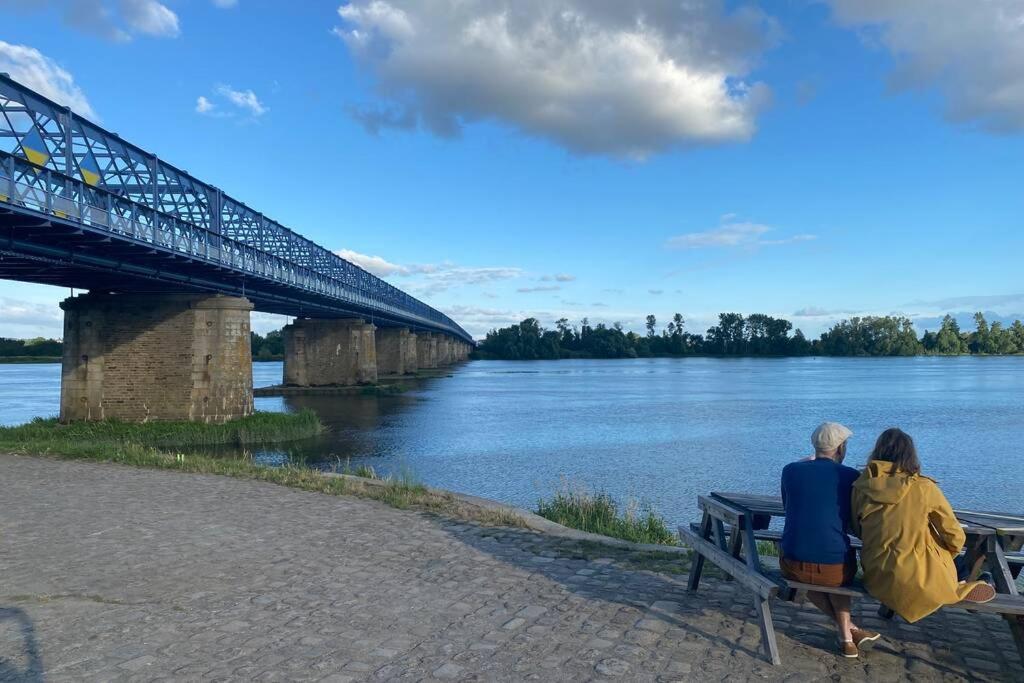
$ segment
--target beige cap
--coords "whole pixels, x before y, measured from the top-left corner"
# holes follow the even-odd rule
[[[851,430],[843,425],[835,422],[825,422],[818,426],[814,431],[811,437],[811,443],[817,452],[828,452],[833,451],[850,438],[854,434]]]

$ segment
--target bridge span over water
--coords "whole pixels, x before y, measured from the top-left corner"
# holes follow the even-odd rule
[[[379,374],[400,374],[465,359],[473,338],[448,316],[188,173],[0,74],[0,278],[89,290],[87,294],[65,301],[65,345],[61,408],[63,419],[229,419],[252,411],[251,373],[248,364],[249,311],[253,309],[296,317],[285,329],[285,381],[300,385],[373,382]]]

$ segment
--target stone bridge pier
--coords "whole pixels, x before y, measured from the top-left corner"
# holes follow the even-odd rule
[[[292,386],[322,386],[368,384],[376,382],[378,376],[377,347],[375,337],[376,327],[360,319],[319,319],[299,318],[283,328],[283,338],[285,350],[284,371],[284,384]]]
[[[375,333],[376,341],[377,376],[392,375],[414,374],[418,369],[417,339],[418,335],[413,333],[407,328],[382,328],[377,329]]]
[[[438,335],[431,333],[421,333],[417,335],[416,343],[417,355],[417,364],[419,368],[426,369],[438,368]]]
[[[183,420],[220,423],[252,414],[253,404],[250,335],[250,312],[254,306],[245,298],[191,293],[159,294],[102,294],[89,293],[67,299],[60,304],[65,313],[60,410],[61,422],[117,419],[126,421]]]

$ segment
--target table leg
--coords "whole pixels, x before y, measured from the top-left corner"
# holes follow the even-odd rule
[[[737,559],[742,559],[742,555],[744,539],[744,535],[739,528],[733,528],[732,535],[730,541],[730,553]]]
[[[986,538],[988,565],[992,574],[998,592],[1017,596],[1018,590],[1006,559],[1002,545],[997,536],[993,535]]]
[[[705,558],[696,548],[693,552],[694,556],[692,560],[690,572],[688,579],[688,589],[695,592],[698,588],[704,564]],[[709,540],[711,532],[711,515],[704,510],[699,531],[699,537],[705,540]]]
[[[715,544],[722,550],[728,553],[729,552],[723,520],[716,518],[712,518],[712,530]],[[727,574],[725,578],[726,581],[733,581],[733,577]]]
[[[752,523],[749,517],[744,517],[745,524],[743,530],[743,535],[745,539],[746,560],[747,566],[761,574],[762,568]]]
[[[762,635],[762,642],[765,650],[772,664],[777,666],[781,664],[781,658],[778,649],[777,641],[772,617],[770,609],[770,599],[755,595],[754,600]]]

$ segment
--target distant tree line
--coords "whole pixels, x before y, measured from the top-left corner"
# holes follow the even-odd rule
[[[267,332],[267,336],[263,336],[255,332],[251,332],[251,342],[252,356],[254,360],[279,360],[284,358],[284,346],[282,332],[278,330]]]
[[[15,357],[40,358],[45,357],[58,357],[62,355],[62,341],[39,337],[31,339],[16,339],[0,337],[0,357],[6,358]]]
[[[40,338],[28,339],[14,339],[0,337],[0,358],[22,357],[27,358],[58,357],[62,355],[63,345],[60,340]],[[252,355],[255,360],[273,360],[283,358],[284,354],[283,338],[280,330],[269,332],[265,337],[252,331],[251,336]]]
[[[475,356],[486,359],[526,360],[573,358],[623,358],[677,356],[892,356],[1024,353],[1024,326],[1018,319],[1009,328],[996,321],[989,325],[982,313],[975,314],[976,331],[963,332],[952,315],[945,316],[938,331],[927,331],[919,337],[910,319],[902,316],[856,317],[836,323],[818,339],[809,340],[787,320],[762,314],[721,313],[717,324],[701,335],[687,332],[684,318],[678,313],[660,332],[654,314],[646,317],[646,334],[625,331],[620,323],[591,325],[586,317],[576,326],[564,318],[557,321],[554,329],[544,329],[535,318],[529,318],[516,325],[490,331],[478,346]]]

